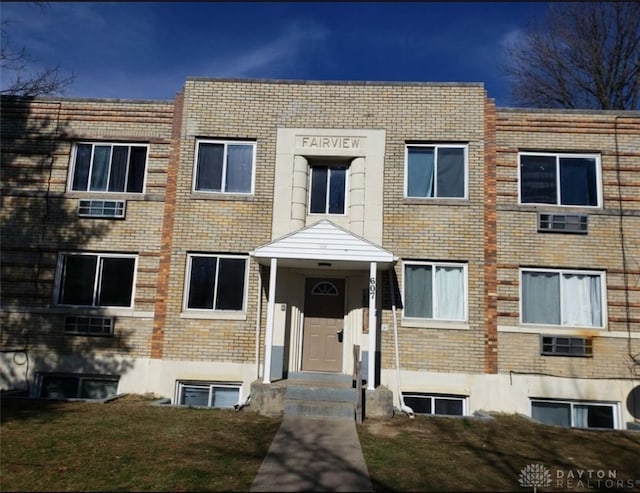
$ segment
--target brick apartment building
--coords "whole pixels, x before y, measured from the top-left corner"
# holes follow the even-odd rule
[[[189,78],[174,101],[135,101],[86,99],[2,98],[2,327],[0,363],[3,390],[25,389],[34,397],[102,398],[119,393],[151,393],[179,404],[231,407],[235,405],[270,406],[267,390],[305,372],[352,376],[355,362],[361,363],[368,413],[388,413],[389,405],[418,413],[470,415],[477,411],[517,412],[554,425],[627,429],[640,419],[640,112],[498,109],[481,84],[280,81]]]

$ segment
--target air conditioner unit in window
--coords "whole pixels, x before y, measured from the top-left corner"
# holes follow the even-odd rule
[[[108,336],[113,334],[114,328],[114,320],[112,317],[90,316],[66,316],[64,328],[65,334]]]
[[[78,206],[78,217],[85,217],[110,218],[119,219],[123,219],[125,215],[126,204],[124,200],[83,199],[80,199]]]
[[[587,234],[588,230],[588,216],[583,214],[564,214],[538,213],[538,232],[576,233],[581,234]]]
[[[593,353],[592,338],[588,337],[547,336],[542,335],[541,338],[541,354],[549,356],[577,356],[590,357]]]

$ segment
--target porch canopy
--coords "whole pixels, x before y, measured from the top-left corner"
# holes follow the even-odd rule
[[[303,228],[255,249],[249,253],[262,265],[270,265],[270,270],[265,347],[264,383],[270,383],[271,353],[273,340],[276,280],[278,267],[321,268],[359,270],[369,270],[369,306],[377,306],[376,289],[377,271],[390,269],[398,259],[392,253],[373,243],[325,219]],[[368,388],[374,389],[376,334],[376,330],[369,330]],[[376,310],[369,310],[369,327],[377,327]]]

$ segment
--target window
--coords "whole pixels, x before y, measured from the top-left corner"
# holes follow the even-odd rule
[[[589,428],[616,428],[616,405],[608,403],[575,402],[567,401],[542,400],[531,400],[532,418],[545,424],[568,427]]]
[[[431,263],[422,262],[406,262],[404,269],[404,317],[443,320],[454,320],[461,321],[466,319],[466,266],[459,264]]]
[[[89,375],[65,374],[39,374],[39,396],[46,398],[58,398],[104,399],[115,396],[117,392],[119,377],[115,376]]]
[[[240,386],[237,384],[232,384],[209,382],[188,382],[184,381],[178,383],[176,402],[181,405],[222,408],[233,408],[239,402],[240,396]]]
[[[406,167],[405,176],[406,182],[405,186],[406,196],[412,198],[466,198],[466,146],[459,145],[455,146],[449,145],[406,145]]]
[[[592,338],[553,336],[541,336],[541,355],[558,356],[592,356]]]
[[[522,323],[584,327],[603,327],[604,313],[603,293],[604,289],[604,277],[602,273],[592,272],[571,271],[521,270],[521,315]]]
[[[233,310],[237,311],[244,310],[245,291],[247,270],[247,257],[241,256],[189,255],[188,260],[188,266],[186,302],[186,309],[205,310]]]
[[[599,158],[594,155],[578,155],[521,153],[519,157],[520,161],[520,203],[525,204],[549,204],[569,206],[586,206],[595,207],[599,206]]]
[[[61,255],[61,265],[59,279],[57,303],[61,305],[73,305],[97,307],[132,307],[136,257],[128,255],[106,254],[85,254],[67,253]]]
[[[75,147],[71,185],[71,191],[106,192],[118,192],[139,193],[143,192],[148,147],[146,145],[114,143],[78,143]]]
[[[197,149],[195,177],[195,183],[194,187],[196,191],[230,193],[239,193],[248,194],[253,192],[255,153],[255,143],[251,142],[231,141],[207,141],[203,140],[197,142]]]
[[[312,214],[345,214],[347,165],[328,165],[324,163],[311,164],[310,182],[309,212]]]
[[[410,393],[403,392],[403,397],[404,403],[408,406],[417,414],[447,415],[452,416],[463,416],[465,413],[465,402],[466,398],[463,396],[440,394]]]

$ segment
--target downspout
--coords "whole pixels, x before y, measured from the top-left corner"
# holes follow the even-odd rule
[[[396,308],[395,292],[392,273],[394,272],[393,267],[389,271],[389,283],[391,295],[392,310],[394,331],[394,337],[396,368],[397,390],[399,406],[400,410],[406,413],[410,418],[414,419],[414,411],[404,403],[404,399],[401,391],[400,372],[399,352],[398,341],[397,319]]]

